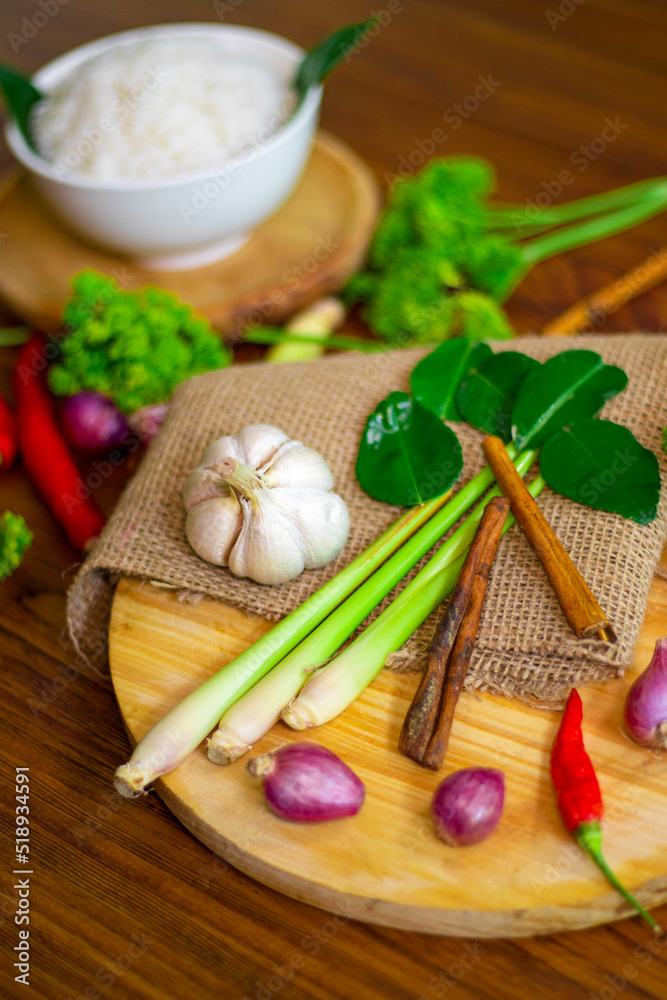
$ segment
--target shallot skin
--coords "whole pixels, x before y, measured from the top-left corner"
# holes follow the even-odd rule
[[[132,436],[130,426],[126,418],[107,397],[97,392],[85,390],[69,397],[65,400],[62,411],[62,425],[66,438],[73,447],[92,454],[100,454],[127,443]]]
[[[496,768],[471,767],[458,770],[443,780],[436,789],[432,802],[432,817],[437,835],[450,846],[468,846],[481,842],[494,830],[500,818],[504,802],[504,773]]]
[[[624,719],[627,731],[636,742],[654,749],[667,749],[667,637],[657,640],[651,661],[644,671],[635,679],[627,694],[624,709]]]
[[[262,778],[267,803],[275,814],[286,820],[310,823],[353,816],[361,809],[365,795],[365,786],[351,768],[335,754],[324,747],[307,741],[285,745],[272,752],[251,760],[247,766],[251,774]]]

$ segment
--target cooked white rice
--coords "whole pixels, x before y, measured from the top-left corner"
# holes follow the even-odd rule
[[[164,39],[122,45],[84,63],[34,109],[33,128],[37,150],[62,174],[76,172],[100,179],[168,177],[221,164],[247,147],[260,147],[287,117],[293,106],[294,95],[271,69],[253,62],[229,57],[210,39]]]

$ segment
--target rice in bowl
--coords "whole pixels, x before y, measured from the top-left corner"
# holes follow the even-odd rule
[[[272,68],[249,59],[231,56],[210,38],[164,38],[121,45],[84,62],[35,107],[31,124],[38,153],[50,162],[59,176],[75,173],[102,180],[167,178],[219,165],[242,152],[263,145],[289,117],[295,107],[295,94]]]

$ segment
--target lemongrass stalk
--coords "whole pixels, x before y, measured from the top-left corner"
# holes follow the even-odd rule
[[[26,327],[18,326],[12,327],[0,328],[0,347],[9,346],[21,345],[27,342],[30,338],[32,332]]]
[[[484,470],[458,494],[459,505],[449,504],[437,513],[378,570],[285,658],[224,713],[217,729],[207,742],[208,757],[216,764],[227,764],[241,756],[278,721],[281,711],[297,694],[314,669],[331,657],[354,630],[419,560],[452,526],[458,519],[463,494],[478,493],[480,482],[489,485],[488,471]],[[449,547],[452,560],[469,545],[479,516],[476,511],[457,533],[458,540]],[[515,463],[520,475],[524,475],[535,459],[537,451],[531,451],[520,454]]]
[[[486,486],[481,482],[479,495],[467,495],[467,506],[461,498],[468,487],[451,499],[444,495],[408,511],[378,539],[323,587],[278,623],[264,636],[174,706],[138,743],[129,761],[116,770],[115,786],[124,796],[131,797],[141,794],[152,781],[172,770],[188,757],[214,727],[225,710],[239,698],[284,657],[445,504],[451,504],[459,517],[473,503],[494,478],[488,469]]]
[[[384,342],[356,337],[332,334],[323,338],[322,335],[310,333],[294,333],[283,327],[269,327],[263,326],[249,328],[243,331],[243,338],[245,342],[265,345],[300,344],[315,344],[324,349],[357,350],[366,353],[386,352],[391,347]],[[420,343],[420,346],[427,346]]]
[[[342,323],[345,317],[345,309],[340,300],[332,297],[327,297],[319,300],[299,313],[288,322],[286,329],[294,339],[276,344],[267,352],[265,360],[275,363],[286,363],[312,360],[323,353],[324,347],[322,343],[336,327]],[[299,342],[302,333],[304,338]]]
[[[338,715],[356,699],[382,668],[388,655],[399,648],[428,616],[451,592],[455,584],[484,507],[491,497],[501,492],[495,488],[454,534],[381,615],[340,655],[310,678],[294,702],[283,711],[282,718],[295,729],[309,728],[324,724]],[[532,496],[537,496],[546,483],[539,475],[528,488]],[[515,522],[513,516],[508,514],[503,533]]]

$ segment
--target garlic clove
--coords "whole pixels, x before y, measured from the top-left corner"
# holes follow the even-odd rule
[[[277,450],[266,463],[257,469],[258,472],[263,475],[273,464],[276,460],[286,452],[296,448],[302,448],[303,446],[300,441],[288,440],[282,443]]]
[[[348,538],[350,522],[348,510],[342,498],[335,493],[324,493],[320,490],[304,488],[296,489],[275,487],[271,492],[270,497],[275,507],[282,512],[298,533],[302,544],[305,557],[305,568],[310,569],[318,568],[325,565],[338,556]]]
[[[254,469],[258,469],[266,464],[275,454],[281,445],[289,440],[288,435],[278,428],[271,425],[258,424],[247,426],[237,434],[235,439],[240,453],[238,457],[240,461]]]
[[[186,522],[186,535],[191,546],[201,557],[216,565],[228,566],[231,552],[239,537],[243,522],[241,506],[236,498],[231,494],[206,500],[189,510]]]
[[[227,435],[217,439],[208,446],[203,453],[199,462],[199,468],[216,467],[220,461],[228,457],[237,459],[239,461],[244,461],[243,455],[237,443],[236,438]]]
[[[195,506],[209,499],[220,496],[230,496],[230,489],[222,477],[211,469],[197,468],[190,475],[185,483],[183,491],[183,500],[186,512],[190,512]]]
[[[311,488],[329,492],[333,487],[333,475],[325,460],[317,451],[294,442],[299,446],[286,450],[280,450],[263,471],[263,475],[267,484],[272,487]]]
[[[288,518],[261,491],[258,495],[258,503],[252,504],[242,499],[243,524],[237,541],[230,554],[229,565],[231,572],[240,577],[248,577],[260,583],[276,585],[298,577],[305,567],[305,549]]]

